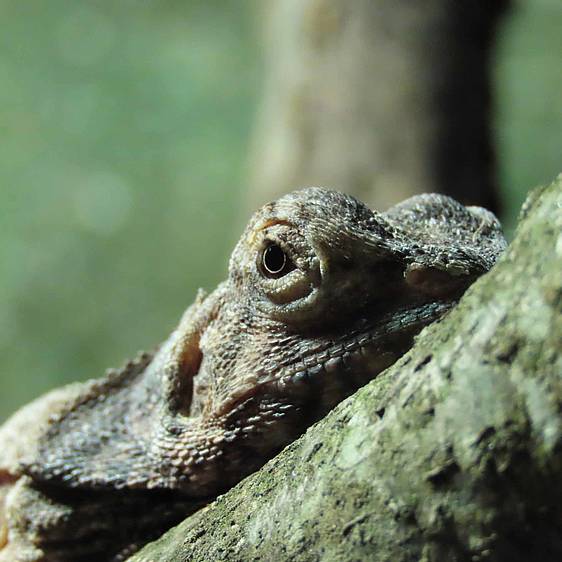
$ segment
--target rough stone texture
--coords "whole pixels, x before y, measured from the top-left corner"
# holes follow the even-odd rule
[[[497,266],[469,289],[458,306],[441,321],[422,332],[413,349],[392,367],[343,403],[254,475],[132,557],[133,562],[169,562],[209,560],[382,561],[552,561],[562,559],[562,314],[562,174],[552,186],[535,191],[524,206],[515,240]]]

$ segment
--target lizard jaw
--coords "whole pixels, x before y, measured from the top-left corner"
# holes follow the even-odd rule
[[[219,406],[215,412],[216,416],[227,416],[240,408],[244,402],[261,395],[270,395],[299,400],[300,396],[309,398],[311,385],[316,387],[313,395],[319,400],[319,392],[326,409],[330,409],[344,397],[366,383],[392,364],[411,347],[412,338],[419,333],[422,328],[438,319],[453,306],[454,301],[428,303],[414,308],[406,308],[402,311],[395,311],[378,320],[376,329],[369,327],[353,332],[338,340],[329,341],[325,346],[287,365],[279,371],[269,373],[259,372],[257,385],[255,379],[241,387]]]
[[[300,388],[317,383],[318,392],[316,399],[323,404],[319,407],[326,410],[330,409],[345,397],[374,378],[391,365],[411,347],[414,337],[426,326],[439,318],[452,307],[452,303],[431,303],[412,309],[406,309],[401,312],[394,312],[385,320],[377,322],[377,328],[352,334],[322,351],[305,357],[288,372],[284,373],[274,381],[277,391],[281,394],[299,393]]]
[[[313,377],[318,369],[323,369],[328,373],[336,371],[335,364],[348,364],[351,369],[360,357],[364,358],[363,363],[374,360],[376,353],[383,355],[387,353],[395,354],[398,348],[404,353],[402,346],[393,345],[393,341],[403,336],[415,335],[425,326],[436,320],[452,307],[452,303],[431,303],[389,314],[387,320],[383,319],[377,322],[377,328],[359,330],[350,334],[319,352],[303,357],[301,361],[293,365],[293,370],[276,379],[278,383],[282,385],[301,380],[304,372]]]

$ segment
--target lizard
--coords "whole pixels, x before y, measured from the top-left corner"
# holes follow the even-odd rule
[[[227,279],[210,294],[200,292],[168,339],[152,353],[143,353],[119,370],[109,370],[103,378],[61,387],[18,411],[0,430],[0,562],[77,562],[121,560],[259,468],[337,404],[393,363],[410,348],[421,329],[444,316],[474,280],[491,268],[506,245],[498,219],[481,207],[467,207],[444,195],[422,193],[382,212],[372,210],[350,195],[321,188],[305,188],[266,205],[254,214],[231,255]]]

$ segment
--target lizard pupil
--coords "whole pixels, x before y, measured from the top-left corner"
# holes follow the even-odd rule
[[[262,255],[262,264],[265,275],[269,277],[280,277],[284,275],[294,268],[294,267],[283,250],[277,244],[272,244],[266,247]]]

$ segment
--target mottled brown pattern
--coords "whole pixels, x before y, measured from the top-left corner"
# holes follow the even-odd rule
[[[372,211],[350,196],[318,188],[311,188],[290,194],[255,213],[232,254],[228,279],[207,296],[201,292],[184,314],[177,328],[154,354],[142,354],[119,371],[109,371],[104,378],[58,390],[22,409],[0,430],[0,469],[12,479],[1,509],[6,546],[0,549],[0,561],[58,561],[119,560],[259,467],[345,397],[377,375],[408,349],[417,333],[448,310],[472,281],[492,266],[505,244],[497,219],[482,208],[466,208],[443,195],[416,196],[382,214]]]

